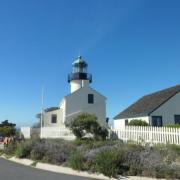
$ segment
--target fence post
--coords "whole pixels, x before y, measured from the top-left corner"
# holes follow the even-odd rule
[[[178,128],[179,132],[179,135],[177,144],[180,144],[180,128]]]

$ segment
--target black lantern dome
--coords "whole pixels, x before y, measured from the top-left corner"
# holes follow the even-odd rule
[[[71,82],[73,80],[89,80],[90,84],[92,81],[92,75],[88,73],[87,74],[87,70],[88,64],[83,60],[82,56],[79,56],[78,59],[76,59],[72,64],[72,68],[73,66],[72,74],[71,72],[68,76],[68,82]]]

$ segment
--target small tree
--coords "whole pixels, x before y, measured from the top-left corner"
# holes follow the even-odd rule
[[[7,137],[14,136],[16,132],[16,127],[15,129],[16,124],[10,123],[9,124],[8,120],[3,121],[0,125],[0,136]]]
[[[140,119],[133,119],[135,120],[131,120],[128,124],[130,126],[146,126],[150,125],[146,122]]]
[[[75,136],[80,139],[81,139],[89,133],[92,134],[95,139],[101,139],[105,140],[108,135],[108,132],[106,128],[101,127],[97,121],[97,117],[96,116],[91,114],[90,114],[85,113],[81,114],[71,121],[70,123],[66,124],[72,131]]]
[[[8,122],[8,120],[3,121],[0,125],[0,127],[6,127],[4,126],[15,127],[16,125],[16,124]]]

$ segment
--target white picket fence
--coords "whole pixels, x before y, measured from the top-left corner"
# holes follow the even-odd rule
[[[124,129],[114,129],[110,130],[112,131],[116,134],[118,138],[123,140],[124,141],[135,141],[140,143],[144,143],[157,144],[159,143],[168,144],[166,143],[180,145],[180,128],[170,128],[164,127],[138,126],[126,126],[126,128]],[[50,127],[43,127],[41,132],[39,128],[39,135],[43,138],[60,138],[68,140],[73,140],[76,138],[70,130],[66,128]],[[21,127],[21,132],[26,139],[31,138],[34,131],[32,128],[28,127]],[[37,128],[36,131],[38,131]]]
[[[180,128],[159,127],[143,126],[126,126],[126,128],[124,129],[112,129],[112,130],[118,137],[118,138],[123,140],[124,141],[128,141],[130,140],[142,143],[158,144],[159,143],[168,144],[166,143],[180,145]]]

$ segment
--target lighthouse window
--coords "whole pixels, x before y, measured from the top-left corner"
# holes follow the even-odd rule
[[[94,95],[92,94],[88,94],[88,102],[89,104],[93,104],[94,102]]]
[[[57,115],[56,114],[52,114],[51,119],[51,123],[57,123]]]

